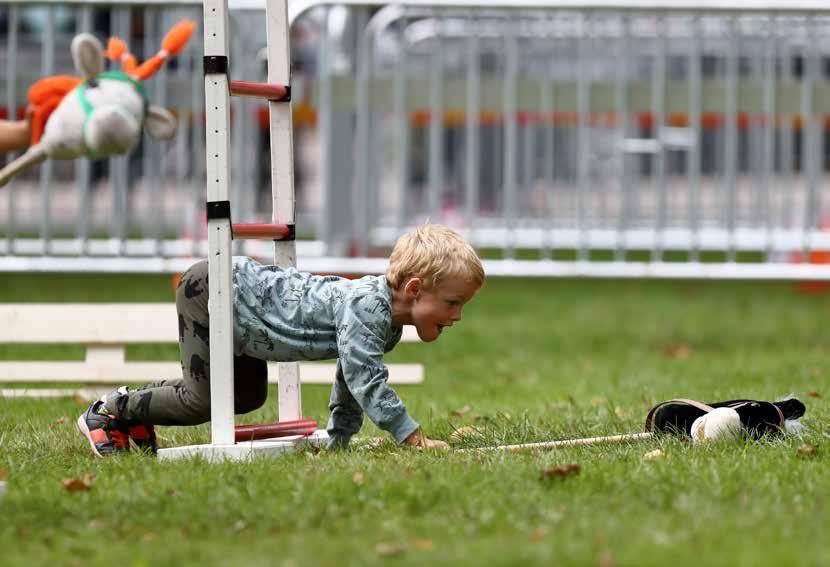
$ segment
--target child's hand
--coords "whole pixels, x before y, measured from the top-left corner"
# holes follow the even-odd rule
[[[430,439],[426,437],[422,434],[420,428],[411,434],[404,440],[404,444],[422,449],[449,450],[449,444],[443,441]]]

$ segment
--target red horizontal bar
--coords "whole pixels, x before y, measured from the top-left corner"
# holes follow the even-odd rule
[[[238,96],[260,98],[277,101],[287,98],[288,89],[282,85],[232,80],[230,83],[230,91],[233,96]]]
[[[290,236],[290,230],[287,224],[232,224],[233,237],[237,239],[282,239]]]
[[[240,425],[235,427],[235,441],[239,442],[299,435],[310,435],[317,429],[317,423],[315,420],[301,419],[301,420],[282,422],[270,424]]]

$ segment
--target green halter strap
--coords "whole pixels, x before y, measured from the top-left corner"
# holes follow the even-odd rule
[[[83,130],[86,139],[86,131],[89,120],[93,111],[93,108],[86,96],[86,92],[89,83],[104,79],[119,80],[131,84],[136,90],[144,102],[144,115],[146,116],[148,101],[145,89],[142,83],[119,71],[111,71],[107,72],[103,72],[81,83],[77,88],[78,96],[85,115]],[[91,151],[87,155],[93,159],[98,157]]]

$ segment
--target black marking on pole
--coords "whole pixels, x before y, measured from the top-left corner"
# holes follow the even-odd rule
[[[223,201],[211,201],[207,202],[206,212],[207,220],[224,219],[231,220],[231,210],[230,201],[225,200]]]
[[[205,75],[210,74],[222,74],[227,75],[228,73],[229,64],[227,56],[203,56],[203,71]]]

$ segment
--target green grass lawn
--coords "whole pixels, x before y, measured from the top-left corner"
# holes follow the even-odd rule
[[[530,441],[638,431],[651,404],[676,396],[712,401],[737,397],[772,399],[794,393],[807,404],[808,438],[696,447],[668,437],[624,446],[575,448],[535,454],[419,453],[390,445],[338,454],[303,453],[272,461],[211,465],[200,461],[161,463],[146,455],[96,461],[73,425],[83,406],[74,400],[0,401],[0,467],[8,476],[7,494],[0,504],[0,565],[367,565],[384,564],[557,565],[830,565],[828,439],[830,352],[830,296],[797,295],[788,284],[751,283],[560,280],[493,280],[465,310],[464,320],[431,345],[403,344],[388,358],[392,362],[424,362],[427,383],[397,390],[430,435],[448,440],[454,428],[472,424],[484,431],[481,443]],[[170,278],[149,276],[3,276],[0,285],[0,301],[172,301]],[[207,441],[208,427],[159,429],[165,445]],[[304,388],[305,415],[323,421],[326,417],[327,387]],[[2,346],[0,359],[54,356],[55,348]],[[173,345],[147,345],[130,349],[132,358],[176,357]],[[247,423],[274,420],[277,406],[272,397],[266,407],[243,418]],[[562,479],[541,472],[549,467],[580,463],[581,473]],[[60,480],[93,475],[89,491],[69,492]],[[660,447],[665,457],[649,461],[642,456]],[[64,348],[60,355],[81,356],[81,349]],[[360,437],[379,435],[369,423]],[[816,452],[800,449],[806,440]]]

